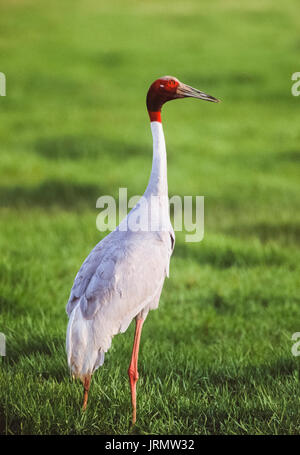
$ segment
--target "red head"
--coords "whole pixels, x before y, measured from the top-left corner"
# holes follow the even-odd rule
[[[205,100],[213,102],[219,102],[219,100],[215,98],[189,86],[180,82],[177,78],[169,76],[165,76],[156,80],[150,87],[147,94],[147,98],[146,102],[149,115],[151,121],[157,121],[161,122],[161,109],[163,104],[168,101],[179,98],[191,97]]]

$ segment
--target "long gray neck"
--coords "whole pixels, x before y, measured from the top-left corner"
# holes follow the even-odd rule
[[[167,162],[165,140],[162,125],[160,122],[155,121],[151,123],[151,128],[153,139],[153,154],[152,169],[151,174],[147,188],[145,192],[145,196],[168,196],[167,168]]]

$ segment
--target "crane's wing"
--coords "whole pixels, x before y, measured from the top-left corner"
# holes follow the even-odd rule
[[[99,267],[100,274],[101,267],[104,273],[101,282],[102,286],[99,289],[99,297],[101,300],[101,294],[105,294],[109,288],[113,288],[113,275],[111,274],[109,279],[105,278],[105,265],[111,266],[111,261],[108,255],[107,258],[105,253],[108,249],[105,244],[106,242],[106,237],[100,242],[98,243],[84,261],[75,278],[67,306],[66,310],[69,316],[79,301],[85,294],[90,282]]]
[[[129,231],[123,232],[116,230],[111,233],[100,242],[95,247],[82,265],[75,279],[67,306],[67,312],[69,316],[79,301],[83,316],[87,319],[92,319],[99,309],[109,305],[114,307],[121,320],[133,317],[161,290],[164,279],[168,274],[169,262],[174,246],[174,235],[170,232],[135,232]]]

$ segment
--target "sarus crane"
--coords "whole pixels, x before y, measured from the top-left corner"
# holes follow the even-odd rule
[[[175,242],[175,235],[170,221],[167,176],[167,163],[165,142],[161,119],[161,109],[164,103],[171,100],[189,97],[212,102],[219,102],[216,98],[181,82],[176,77],[166,76],[154,81],[148,91],[146,100],[153,140],[153,156],[151,176],[144,195],[115,230],[111,232],[97,244],[85,260],[75,278],[66,309],[69,318],[66,341],[68,364],[73,377],[81,379],[84,387],[83,409],[86,409],[91,377],[97,368],[103,364],[105,353],[110,348],[112,339],[116,334],[125,332],[134,318],[136,325],[131,359],[128,371],[131,392],[132,412],[132,424],[136,423],[136,386],[138,378],[138,356],[142,327],[149,311],[157,309],[165,278],[169,276],[169,264]],[[147,221],[140,225],[142,219]]]

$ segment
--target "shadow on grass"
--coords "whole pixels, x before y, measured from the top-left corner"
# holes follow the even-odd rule
[[[21,434],[22,430],[22,420],[20,417],[14,416],[10,416],[8,411],[7,410],[4,406],[0,406],[0,435],[13,434]]]
[[[64,337],[39,335],[34,335],[30,339],[18,340],[9,339],[7,345],[7,354],[4,360],[3,366],[5,370],[5,365],[12,367],[18,364],[24,371],[27,369],[33,373],[40,380],[51,380],[55,379],[58,382],[65,381],[69,374],[64,342]]]
[[[241,369],[235,369],[235,371],[230,371],[230,368],[217,371],[208,371],[203,375],[209,379],[207,379],[208,383],[218,385],[227,384],[232,391],[237,391],[241,388],[242,390],[246,386],[248,391],[256,388],[258,384],[263,384],[267,381],[272,381],[285,376],[292,376],[297,368],[295,358],[291,357],[285,357],[278,359],[272,363],[256,365],[250,365],[241,367]],[[200,379],[199,383],[203,382]]]
[[[120,67],[128,65],[128,61],[132,58],[130,53],[125,53],[122,49],[122,53],[121,51],[110,51],[112,50],[108,51],[99,52],[93,56],[93,59],[95,63],[100,66],[105,67],[111,70],[112,66],[114,68],[120,68]]]
[[[258,238],[261,242],[265,243],[271,241],[276,241],[280,240],[286,243],[291,243],[300,244],[300,223],[289,223],[259,223],[251,225],[250,224],[244,225],[232,226],[225,231],[229,234],[243,238],[248,237],[254,237]]]
[[[55,180],[46,181],[36,186],[17,185],[12,187],[8,186],[4,186],[0,187],[0,207],[18,207],[22,208],[27,207],[29,208],[34,207],[51,208],[56,207],[68,210],[85,207],[92,209],[96,208],[96,201],[102,194],[109,194],[108,189],[101,188],[99,185],[84,184],[69,182],[64,182]]]
[[[108,155],[114,158],[128,158],[128,156],[133,156],[149,154],[151,153],[151,149],[149,147],[132,143],[128,143],[117,140],[109,140],[99,136],[62,136],[47,138],[41,138],[35,143],[34,150],[40,155],[48,159],[55,160],[62,159],[79,160],[84,158],[93,159],[100,158],[104,155]]]
[[[279,379],[284,380],[284,378],[294,378],[295,372],[299,373],[299,367],[297,363],[297,359],[292,356],[288,357],[282,357],[275,360],[255,365],[250,364],[246,365],[244,364],[240,366],[237,363],[229,367],[227,363],[221,364],[216,369],[215,365],[204,367],[202,371],[197,365],[193,365],[189,363],[188,367],[179,363],[172,369],[172,375],[175,378],[181,378],[184,370],[188,372],[187,381],[192,378],[197,390],[202,388],[204,391],[212,386],[220,387],[226,384],[232,393],[237,393],[245,390],[255,392],[258,385],[266,384],[269,382],[275,382]],[[151,382],[155,382],[158,376],[162,384],[170,380],[170,373],[167,366],[165,374],[161,374],[160,366],[156,367],[152,365],[150,369],[147,365],[145,373]]]
[[[9,314],[13,314],[15,316],[23,313],[22,308],[19,307],[19,303],[16,299],[12,299],[5,297],[7,296],[0,295],[0,305],[1,313],[5,318],[5,315]],[[4,277],[6,271],[4,268],[0,266],[0,272]]]
[[[210,265],[219,269],[224,269],[234,267],[254,267],[260,265],[279,265],[286,264],[286,258],[278,252],[271,250],[267,252],[261,251],[252,250],[249,248],[243,250],[236,248],[231,248],[230,246],[222,247],[201,244],[192,248],[188,245],[180,244],[176,244],[174,252],[174,256],[184,259],[191,259],[198,262],[199,264]]]
[[[56,354],[58,348],[63,348],[63,338],[55,336],[49,337],[45,336],[43,333],[39,335],[32,335],[29,339],[25,339],[14,341],[8,342],[7,351],[7,355],[4,362],[10,363],[14,363],[18,361],[20,357],[33,355],[37,353],[42,354],[46,356],[51,356]]]
[[[283,161],[289,161],[297,163],[300,161],[300,151],[298,150],[289,150],[277,154],[276,157],[276,159]]]

